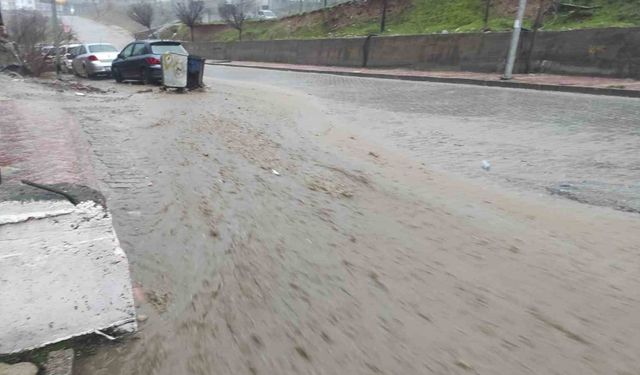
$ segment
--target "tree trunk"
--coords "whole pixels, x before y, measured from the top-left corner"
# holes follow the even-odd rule
[[[191,40],[193,43],[194,39],[194,27],[192,26],[190,28],[190,32]]]
[[[380,31],[382,34],[385,30],[386,19],[387,5],[388,0],[382,0],[382,6],[380,22]]]
[[[532,29],[531,39],[527,53],[525,68],[525,73],[530,73],[531,69],[532,57],[533,50],[535,45],[536,38],[538,30],[542,27],[543,23],[544,11],[545,0],[539,0],[537,12]]]
[[[239,41],[243,40],[242,39],[242,28],[240,28],[238,29],[239,35]]]
[[[489,29],[489,19],[491,3],[491,0],[485,0],[485,8],[483,20],[483,31],[488,31]]]
[[[6,32],[2,16],[2,11],[0,8],[0,38],[3,38],[6,34]]]

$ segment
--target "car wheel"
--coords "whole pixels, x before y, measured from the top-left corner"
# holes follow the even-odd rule
[[[89,73],[86,67],[87,66],[83,64],[82,70],[83,68],[83,72],[82,76],[86,78],[91,79],[95,78],[96,76],[95,74]]]
[[[112,71],[112,75],[116,82],[119,83],[123,82],[123,79],[121,74],[118,68],[113,68]]]
[[[152,79],[151,72],[147,69],[143,68],[141,74],[142,76],[142,80],[145,85],[153,84],[154,82],[153,77]]]

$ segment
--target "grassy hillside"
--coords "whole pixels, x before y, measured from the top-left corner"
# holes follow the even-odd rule
[[[328,9],[311,12],[274,21],[247,22],[243,37],[246,40],[317,38],[367,35],[379,31],[380,0],[371,0],[366,2],[355,2],[342,4]],[[385,35],[436,33],[446,30],[450,32],[465,32],[480,31],[483,26],[483,0],[389,0],[390,4]],[[559,30],[600,27],[623,27],[640,26],[640,0],[563,0],[563,2],[581,5],[599,7],[585,13],[577,14],[567,11],[546,15],[544,30]],[[492,31],[510,30],[518,0],[493,0],[489,25]],[[211,36],[213,40],[228,41],[237,40],[237,31],[227,30]],[[539,1],[530,0],[525,27],[531,24]]]

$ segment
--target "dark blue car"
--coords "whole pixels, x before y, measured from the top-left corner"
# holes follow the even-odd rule
[[[112,75],[117,82],[121,82],[125,80],[135,80],[142,81],[147,84],[159,82],[162,80],[161,61],[161,55],[167,52],[188,55],[188,53],[182,46],[180,42],[173,41],[151,40],[141,40],[130,43],[123,49],[112,63]]]

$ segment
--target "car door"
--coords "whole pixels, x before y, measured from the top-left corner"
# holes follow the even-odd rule
[[[75,56],[73,60],[72,65],[74,73],[79,74],[83,71],[82,70],[83,58],[86,57],[87,50],[85,46],[81,45],[82,46],[78,46],[76,51],[75,52]]]
[[[133,77],[140,79],[142,78],[142,70],[146,67],[144,58],[147,53],[145,43],[135,43],[133,47],[132,53],[130,58],[131,62],[131,73]]]
[[[124,48],[117,57],[112,63],[112,67],[119,69],[120,75],[124,78],[129,78],[131,75],[131,70],[129,67],[129,59],[135,43],[131,43]]]

